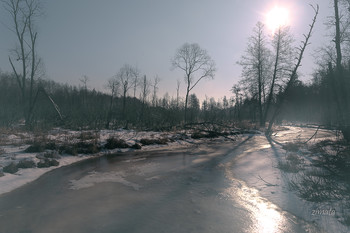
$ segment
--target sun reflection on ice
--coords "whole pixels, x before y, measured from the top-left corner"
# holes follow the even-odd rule
[[[281,228],[283,227],[284,223],[284,216],[278,211],[276,206],[264,199],[258,195],[258,191],[254,189],[246,187],[241,187],[243,188],[237,190],[236,194],[240,198],[239,203],[251,212],[253,221],[254,223],[252,227],[251,232],[264,232],[268,233],[275,232],[281,232]]]
[[[247,210],[250,212],[253,223],[249,229],[247,229],[247,232],[254,232],[259,233],[264,232],[268,233],[277,232],[283,232],[287,227],[288,222],[282,211],[277,206],[270,202],[266,199],[260,196],[258,190],[249,187],[242,181],[235,179],[230,171],[227,171],[227,177],[231,180],[232,186],[225,190],[226,196],[230,197],[236,201]]]

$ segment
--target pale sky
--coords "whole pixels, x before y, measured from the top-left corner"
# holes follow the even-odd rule
[[[184,74],[179,71],[171,70],[171,59],[174,55],[177,48],[186,42],[191,43],[197,43],[206,50],[216,63],[217,69],[215,80],[205,80],[192,90],[202,100],[206,95],[217,99],[225,96],[231,96],[230,88],[240,79],[241,67],[236,63],[243,54],[246,47],[248,37],[252,34],[252,30],[258,21],[264,22],[266,13],[276,5],[284,6],[289,10],[291,27],[299,46],[302,33],[307,33],[313,16],[313,12],[309,4],[320,4],[320,14],[310,46],[307,51],[302,69],[303,80],[308,80],[314,68],[314,60],[311,55],[315,49],[328,42],[324,24],[327,16],[332,14],[331,4],[329,0],[221,0],[43,0],[45,15],[39,22],[38,53],[44,62],[47,78],[58,82],[78,85],[82,75],[87,75],[90,79],[88,86],[102,91],[108,79],[117,73],[121,66],[127,63],[136,66],[149,78],[153,78],[157,75],[161,78],[159,96],[167,92],[172,96],[176,96],[176,80],[180,78],[183,95],[185,87],[183,79]],[[15,46],[15,38],[13,34],[5,25],[9,25],[8,16],[2,8],[0,16],[0,70],[5,71],[11,71],[8,60],[9,50]]]

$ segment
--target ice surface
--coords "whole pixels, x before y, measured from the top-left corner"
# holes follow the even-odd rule
[[[114,137],[125,140],[130,146],[138,142],[143,138],[153,139],[158,138],[170,138],[176,136],[176,133],[168,133],[149,131],[145,132],[141,131],[127,130],[122,129],[116,130],[103,130],[97,131],[89,130],[77,131],[55,128],[46,135],[47,140],[52,140],[59,144],[65,142],[78,142],[80,141],[79,137],[83,134],[87,134],[96,135],[99,144],[103,145],[108,138]],[[9,192],[19,187],[36,179],[50,170],[63,166],[69,165],[78,161],[96,156],[101,156],[107,154],[111,154],[119,152],[125,152],[133,150],[129,148],[125,149],[118,149],[104,151],[91,155],[79,155],[77,156],[63,155],[58,160],[60,166],[47,168],[41,168],[21,169],[15,174],[4,173],[4,176],[0,177],[0,195],[4,193]],[[36,157],[37,153],[25,153],[24,150],[29,147],[28,142],[33,140],[36,136],[30,133],[22,132],[20,133],[6,135],[4,134],[0,135],[2,139],[0,146],[0,171],[4,167],[11,163],[17,163],[21,160],[32,160],[36,163],[40,161]],[[183,146],[187,146],[194,142],[191,138],[186,141],[180,140],[176,140],[165,145],[150,145],[141,147],[143,151],[148,150],[146,151],[154,150],[165,147],[169,149]],[[147,165],[142,172],[152,171],[154,169],[154,165]],[[114,176],[114,181],[121,179],[115,176]],[[91,179],[99,179],[94,177]]]
[[[260,196],[267,199],[271,202],[275,204],[280,208],[300,218],[310,222],[315,221],[320,226],[330,232],[348,232],[348,229],[337,220],[335,216],[325,215],[312,215],[314,209],[325,209],[330,207],[335,208],[339,211],[340,203],[314,203],[304,200],[297,196],[294,192],[290,190],[288,181],[292,179],[294,174],[281,171],[278,167],[278,162],[283,161],[287,154],[280,145],[274,143],[270,144],[264,136],[255,136],[249,142],[248,149],[239,152],[240,156],[237,157],[233,164],[233,172],[232,176],[245,181],[246,185],[259,192]],[[289,127],[289,130],[281,131],[274,135],[273,139],[281,143],[291,142],[295,141],[304,142],[310,138],[315,133],[316,129],[309,128]],[[319,130],[316,139],[311,140],[308,144],[312,144],[325,139],[336,140],[336,135],[334,131],[328,130]],[[250,197],[255,200],[254,195],[244,193],[241,195]]]
[[[78,180],[71,180],[70,183],[71,181],[70,189],[77,190],[94,186],[96,184],[106,182],[113,182],[122,184],[126,186],[132,187],[134,190],[138,190],[142,187],[141,186],[135,183],[127,181],[123,172],[104,172],[100,173],[94,171],[89,173],[89,174]]]

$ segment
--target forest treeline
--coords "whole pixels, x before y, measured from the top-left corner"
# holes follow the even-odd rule
[[[111,94],[89,89],[83,85],[73,86],[48,80],[40,80],[36,85],[36,100],[31,123],[32,127],[47,128],[60,126],[75,129],[84,128],[97,129],[110,128],[114,129],[122,127],[159,130],[164,129],[170,129],[184,124],[184,98],[170,97],[167,93],[160,97],[153,93],[143,99],[141,94],[137,97],[126,95],[125,110],[123,110],[124,101],[122,93],[112,96]],[[337,125],[338,119],[332,88],[332,71],[327,69],[317,74],[311,83],[306,84],[298,80],[294,84],[287,98],[287,102],[278,118],[279,123],[283,120],[295,122],[303,122],[333,126]],[[259,103],[255,97],[250,97],[242,90],[233,89],[232,96],[218,99],[208,98],[200,101],[194,93],[189,96],[188,111],[188,123],[208,122],[225,124],[229,124],[242,122],[259,123]],[[0,73],[0,123],[2,127],[8,127],[16,125],[20,122],[24,123],[23,110],[19,94],[19,87],[13,74]],[[273,99],[272,110],[283,93],[277,93]],[[350,76],[349,69],[345,69],[346,73]],[[140,91],[143,86],[139,86]]]
[[[12,22],[11,31],[15,33],[17,45],[8,57],[12,69],[10,73],[0,73],[0,125],[9,127],[22,122],[27,128],[60,126],[70,128],[91,128],[95,129],[110,128],[169,129],[179,126],[183,127],[191,123],[206,122],[226,124],[245,122],[253,123],[258,127],[264,129],[267,136],[271,135],[273,124],[282,120],[311,123],[333,127],[341,130],[345,138],[350,141],[350,9],[349,0],[329,0],[333,3],[334,15],[328,18],[329,44],[319,49],[315,57],[316,66],[312,79],[307,83],[300,81],[298,68],[302,66],[304,54],[312,40],[314,26],[318,21],[319,5],[313,6],[314,14],[310,21],[308,33],[303,34],[303,40],[296,45],[288,26],[280,26],[270,37],[266,36],[264,24],[259,21],[247,41],[247,47],[238,64],[242,67],[241,80],[232,87],[232,96],[216,99],[208,97],[200,101],[195,94],[197,84],[206,79],[214,79],[216,70],[215,61],[209,56],[208,52],[195,43],[185,43],[176,51],[171,63],[173,69],[180,70],[184,76],[185,96],[179,96],[181,81],[177,82],[175,97],[168,94],[158,97],[160,78],[150,79],[135,67],[126,64],[105,84],[106,88],[105,92],[88,89],[88,76],[83,76],[80,86],[72,86],[43,79],[42,61],[37,52],[37,39],[39,35],[35,24],[42,14],[39,0],[3,0],[3,5]]]

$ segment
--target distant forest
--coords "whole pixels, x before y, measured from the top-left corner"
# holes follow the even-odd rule
[[[139,98],[127,96],[125,112],[123,114],[123,96],[119,95],[113,96],[109,94],[87,89],[83,86],[77,87],[46,80],[41,80],[36,83],[35,93],[36,101],[31,122],[33,127],[46,128],[60,126],[77,129],[82,128],[96,129],[128,127],[133,128],[162,130],[180,126],[184,123],[184,99],[171,97],[167,94],[154,100],[151,95],[144,102],[140,96]],[[314,78],[311,84],[306,84],[300,81],[295,82],[287,98],[287,102],[278,118],[279,123],[283,120],[290,121],[304,122],[334,126],[338,121],[335,101],[331,83],[332,81],[330,72],[327,68]],[[255,97],[249,97],[241,90],[234,89],[231,97],[224,97],[218,100],[211,98],[205,99],[201,103],[195,94],[190,94],[188,110],[188,123],[201,122],[226,123],[250,122],[258,124],[259,120],[258,102]],[[12,74],[0,73],[0,124],[4,127],[10,127],[24,121],[19,88],[15,78]],[[279,97],[284,93],[277,93],[274,98],[272,109]],[[350,76],[349,69],[346,69],[347,75]]]

